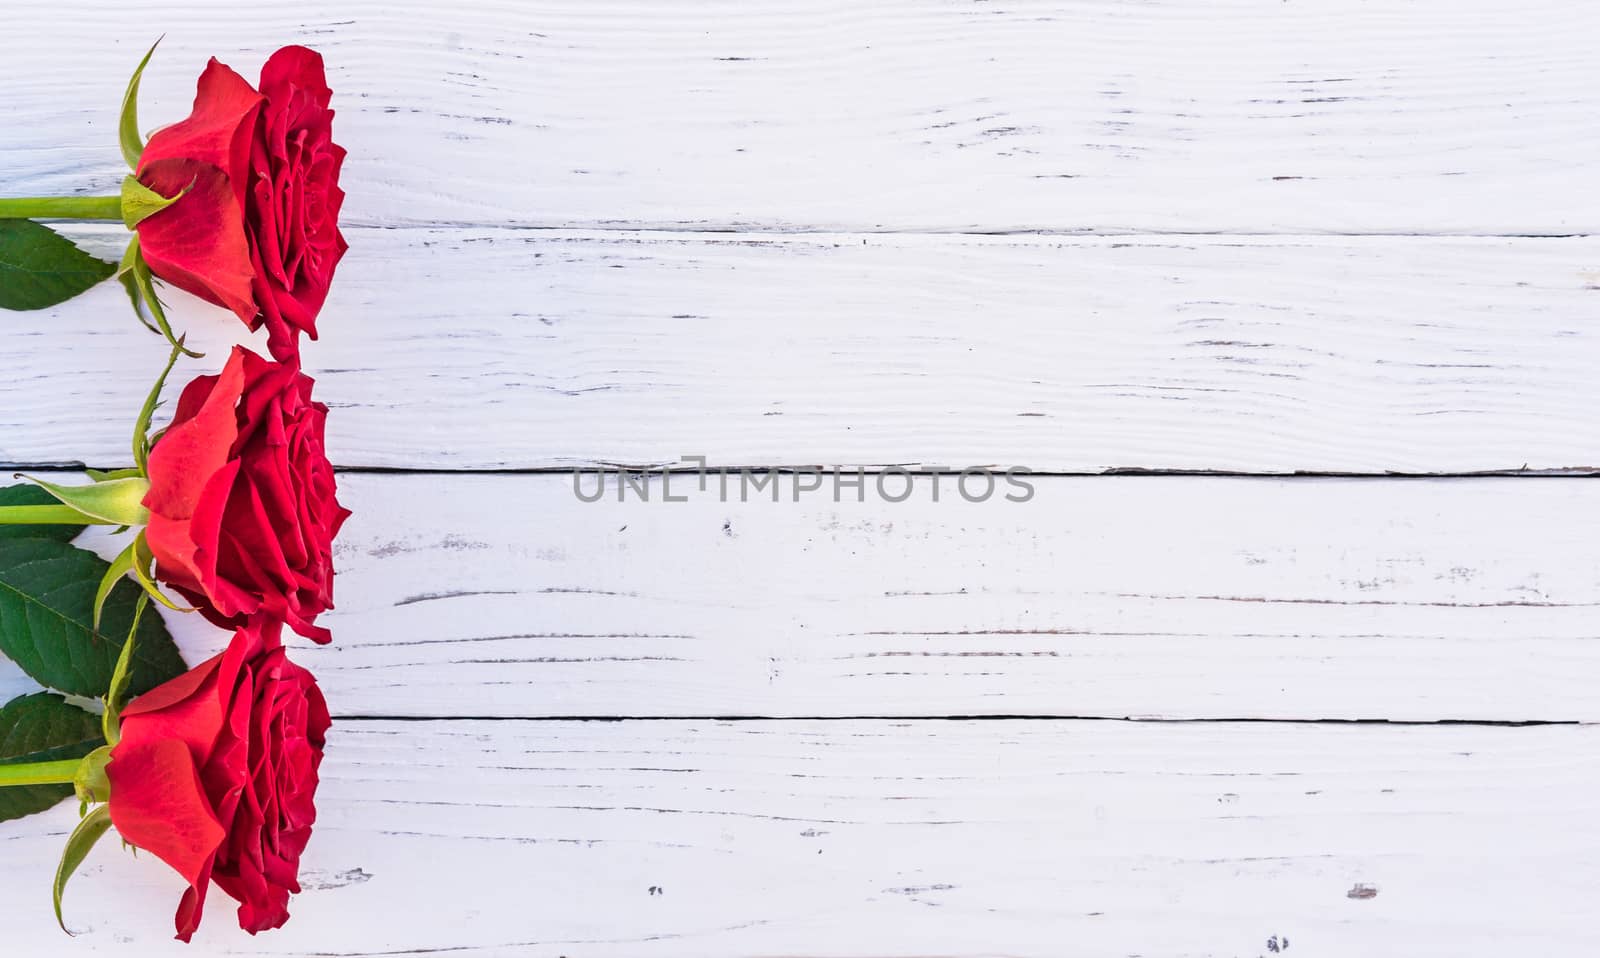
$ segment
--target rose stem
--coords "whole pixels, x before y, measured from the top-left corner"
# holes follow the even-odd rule
[[[16,786],[58,784],[71,784],[82,761],[79,758],[59,761],[22,764],[0,764],[0,786]]]
[[[88,522],[93,522],[71,507],[63,505],[33,505],[29,506],[8,506],[0,507],[0,525],[13,524],[21,525],[50,524],[82,525]]]
[[[122,219],[120,196],[103,197],[0,198],[0,219],[29,219],[33,218],[115,220]]]

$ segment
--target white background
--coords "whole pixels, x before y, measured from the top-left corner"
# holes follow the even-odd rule
[[[152,38],[167,34],[144,81],[144,126],[181,119],[206,56],[251,76],[276,45],[302,41],[327,57],[346,163],[348,254],[305,362],[319,382],[350,520],[340,545],[334,646],[294,650],[320,677],[335,711],[316,832],[288,928],[250,940],[218,893],[190,950],[167,941],[181,882],[156,861],[103,843],[68,890],[69,940],[53,927],[47,888],[73,809],[1,825],[0,914],[16,954],[1086,956],[1489,956],[1594,953],[1600,867],[1600,492],[1584,478],[1600,463],[1600,177],[1600,8],[1574,0],[990,0],[986,2],[108,2],[24,0],[9,11],[0,75],[0,189],[7,195],[116,192],[115,118],[124,80]],[[62,308],[3,317],[0,462],[15,468],[124,465],[131,418],[164,353],[111,284]],[[911,501],[577,502],[566,468],[671,463],[686,454],[726,466],[1025,466],[1044,474],[1029,504]],[[209,371],[243,330],[226,314],[175,293],[176,322],[211,354],[174,379]],[[218,633],[173,617],[191,662],[218,648]],[[124,237],[110,226],[73,234],[110,256]],[[0,694],[28,688],[8,669]]]

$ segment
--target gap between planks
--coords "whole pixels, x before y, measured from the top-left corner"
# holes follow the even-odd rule
[[[953,713],[942,715],[903,716],[887,714],[783,716],[779,715],[616,715],[604,716],[558,715],[503,716],[487,715],[414,716],[400,715],[338,715],[333,718],[336,723],[409,722],[596,722],[600,723],[659,722],[775,723],[780,722],[892,722],[896,723],[953,722],[1098,722],[1159,725],[1168,724],[1230,725],[1251,724],[1358,727],[1362,726],[1523,728],[1539,728],[1555,726],[1588,726],[1600,723],[1581,720],[1490,720],[1468,719],[1406,720],[1378,718],[1343,719],[1339,718],[1264,718],[1245,717],[1199,718],[1016,713],[974,714]]]
[[[1321,471],[1273,472],[1129,468],[1092,471],[1029,470],[1027,477],[1046,479],[1145,478],[1207,478],[1249,480],[1469,480],[1514,478],[1527,479],[1587,479],[1600,477],[1600,467],[1575,467],[1564,469],[1528,469],[1461,472],[1345,472]],[[683,475],[697,475],[698,469],[669,468],[650,464],[600,463],[576,467],[468,468],[455,469],[431,467],[335,466],[337,475],[410,476],[570,476],[575,470],[588,474],[596,471]],[[0,463],[0,475],[7,471],[82,471],[87,469],[110,471],[124,466],[99,463],[53,461],[49,462]],[[835,467],[818,463],[815,467],[764,464],[710,465],[709,471],[727,470],[730,474],[743,470],[794,475],[814,468],[827,470]],[[887,464],[860,467],[865,475],[875,476],[896,468],[918,478],[928,478],[936,473],[926,466]],[[949,477],[948,470],[936,474]]]
[[[470,220],[434,220],[393,224],[362,220],[340,223],[341,230],[442,230],[495,231],[562,234],[591,233],[600,238],[609,234],[670,237],[680,235],[710,238],[746,236],[758,239],[800,239],[827,240],[852,236],[876,238],[975,239],[989,238],[1014,240],[1034,237],[1047,241],[1164,239],[1229,239],[1291,242],[1295,240],[1330,239],[1583,240],[1600,235],[1589,232],[1564,232],[1356,231],[1295,229],[1278,232],[1262,230],[1117,229],[950,229],[853,227],[847,230],[742,226],[735,224],[617,224],[613,225],[511,224]]]

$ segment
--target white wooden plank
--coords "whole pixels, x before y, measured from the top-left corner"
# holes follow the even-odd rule
[[[1437,472],[1596,467],[1595,408],[1600,407],[1600,239],[1264,238],[1096,239],[841,236],[769,238],[494,230],[359,230],[307,362],[332,406],[331,447],[341,465],[467,469],[600,462],[663,463],[699,453],[720,464],[1001,464],[1070,472],[1129,467],[1246,471]],[[166,353],[130,316],[120,290],[113,284],[50,312],[8,316],[8,348],[0,358],[0,461],[118,463],[127,459],[127,427]],[[242,327],[223,312],[176,293],[176,322],[214,354],[197,368],[211,370]],[[91,236],[108,254],[120,228]]]
[[[1600,192],[1593,189],[1600,108],[1591,40],[1600,30],[1600,8],[1567,0],[1410,0],[1378,4],[1347,0],[1224,0],[1199,7],[1183,0],[1017,0],[1008,3],[685,0],[646,4],[580,0],[440,4],[411,0],[117,2],[68,0],[11,21],[0,78],[6,97],[5,188],[18,194],[114,188],[123,175],[114,144],[116,110],[127,75],[157,33],[167,38],[144,83],[147,124],[185,116],[199,67],[214,54],[250,75],[276,44],[305,41],[327,54],[338,99],[340,138],[352,148],[347,174],[351,222],[807,229],[1578,233],[1600,231]]]
[[[1037,479],[1033,501],[966,503],[948,486],[935,504],[927,484],[907,503],[832,501],[831,486],[802,500],[727,502],[674,482],[690,502],[641,501],[580,503],[562,476],[344,476],[341,495],[355,512],[339,543],[334,645],[296,651],[321,678],[336,714],[396,716],[917,716],[1006,714],[1191,718],[1599,720],[1600,484],[1574,479],[1312,480],[1128,477]],[[221,636],[196,618],[170,616],[192,661],[217,649]],[[24,688],[13,672],[6,693]]]
[[[1270,938],[1290,956],[1585,954],[1600,946],[1591,900],[1600,876],[1600,733],[1593,727],[1485,728],[1312,727],[993,721],[894,723],[340,723],[330,741],[318,825],[307,859],[307,885],[286,928],[251,940],[237,931],[219,894],[193,947],[205,953],[343,956],[416,954],[622,956],[982,956],[1268,955]],[[192,954],[165,940],[181,883],[148,857],[132,858],[108,840],[94,851],[66,897],[74,953]],[[65,805],[46,816],[0,826],[8,866],[0,877],[10,947],[29,955],[64,946],[41,893],[74,812]]]

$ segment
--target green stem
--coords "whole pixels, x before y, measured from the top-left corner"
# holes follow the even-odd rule
[[[102,197],[0,198],[0,219],[61,219],[122,220],[121,196]]]
[[[57,761],[21,764],[0,764],[0,786],[15,786],[61,784],[72,784],[82,759],[70,759]]]
[[[96,522],[76,510],[66,505],[28,505],[24,506],[0,506],[0,524],[30,525],[47,524],[79,525]]]

